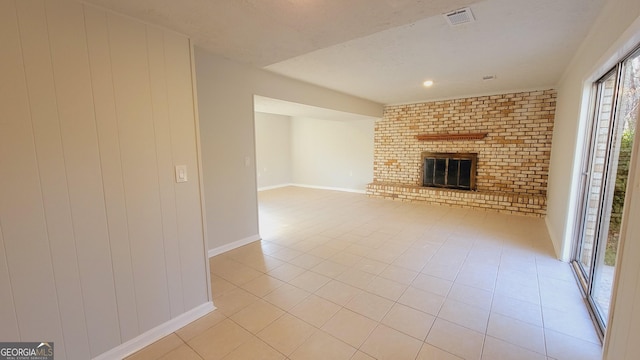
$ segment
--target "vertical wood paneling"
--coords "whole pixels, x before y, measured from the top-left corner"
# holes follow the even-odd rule
[[[0,166],[0,312],[0,340],[56,341],[56,358],[81,359],[93,358],[208,300],[202,225],[190,65],[190,47],[186,38],[71,0],[0,0]],[[187,164],[190,181],[181,185],[174,182],[174,164]]]
[[[160,186],[160,195],[162,215],[164,242],[164,254],[166,262],[166,269],[170,303],[171,318],[185,311],[184,307],[178,234],[175,193],[173,189],[175,180],[168,108],[167,87],[164,55],[165,49],[163,32],[160,28],[147,27],[147,42],[152,105],[157,154],[158,178]]]
[[[126,197],[130,244],[135,282],[138,315],[140,330],[146,331],[170,319],[170,310],[163,245],[162,220],[155,139],[150,90],[146,34],[145,26],[124,18],[108,15],[115,96],[119,130],[125,193]]]
[[[15,1],[0,1],[0,62],[0,139],[0,213],[5,253],[21,340],[35,341],[48,339],[62,343],[62,329],[60,321],[44,212],[27,93],[15,5]]]
[[[118,321],[113,274],[102,184],[102,178],[95,120],[82,5],[68,0],[46,2],[46,6],[57,99],[72,215],[78,255],[78,259],[91,353],[94,356],[104,352],[121,343]]]
[[[191,68],[190,47],[188,39],[173,33],[165,31],[165,58],[167,73],[169,111],[170,119],[174,162],[178,164],[186,164],[190,173],[189,182],[174,184],[175,188],[179,235],[183,282],[186,309],[190,309],[208,300],[205,257],[201,256],[206,253],[203,240],[202,214],[200,204],[200,188],[198,170],[195,121],[194,105]]]
[[[129,243],[126,205],[121,164],[121,156],[118,131],[110,57],[109,38],[106,13],[86,5],[84,9],[92,81],[95,112],[105,197],[106,211],[113,265],[116,294],[121,335],[123,341],[131,339],[139,334],[134,281]]]
[[[3,341],[17,341],[20,339],[15,307],[7,263],[7,260],[1,224],[0,225],[0,288],[4,290],[0,292],[0,314],[0,336]]]
[[[27,85],[31,107],[31,116],[37,157],[50,245],[64,338],[64,347],[60,346],[60,356],[64,357],[64,349],[74,348],[74,353],[68,358],[81,359],[90,357],[89,345],[84,310],[71,213],[57,108],[44,5],[42,0],[17,1],[17,6]]]

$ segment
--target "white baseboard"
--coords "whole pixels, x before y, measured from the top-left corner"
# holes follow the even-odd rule
[[[274,185],[272,186],[260,187],[256,190],[259,191],[263,191],[276,189],[285,187],[290,186],[292,186],[292,184],[288,183],[284,184]]]
[[[256,234],[246,238],[232,242],[232,243],[227,244],[208,250],[208,256],[209,258],[223,253],[234,249],[248,244],[253,242],[261,240],[260,234]]]
[[[353,193],[366,194],[366,190],[345,188],[320,186],[301,184],[290,184],[287,186],[292,186],[299,187],[315,189],[328,190],[337,191],[348,192]]]
[[[198,319],[216,309],[212,302],[207,302],[156,327],[108,351],[92,359],[95,360],[103,360],[122,359],[134,353],[181,328],[190,323]]]

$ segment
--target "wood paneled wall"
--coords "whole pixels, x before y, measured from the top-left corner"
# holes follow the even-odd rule
[[[191,66],[191,48],[187,37],[70,0],[0,0],[0,340],[5,341],[55,341],[56,359],[88,359],[109,350],[209,300],[202,217]],[[176,184],[174,177],[174,165],[187,165],[189,182]]]

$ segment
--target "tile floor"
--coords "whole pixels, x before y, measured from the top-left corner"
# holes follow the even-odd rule
[[[324,359],[341,360],[390,359],[394,360],[461,359],[536,359],[577,360],[600,359],[601,345],[568,264],[555,260],[543,220],[488,212],[368,198],[364,195],[289,187],[261,192],[259,196],[262,240],[211,259],[212,293],[217,310],[131,356],[129,360],[150,359],[284,359],[303,360]]]

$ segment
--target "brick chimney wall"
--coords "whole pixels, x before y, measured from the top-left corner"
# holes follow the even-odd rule
[[[374,142],[374,182],[369,184],[367,192],[372,196],[409,200],[422,200],[456,206],[485,208],[507,213],[543,216],[546,212],[546,192],[556,99],[556,90],[545,90],[431,102],[389,106],[385,107],[383,118],[376,123]],[[476,191],[424,188],[420,183],[422,167],[420,154],[424,151],[450,153],[478,153],[477,187]],[[418,140],[415,136],[423,134],[467,134],[471,133],[487,133],[485,138],[478,140]]]

